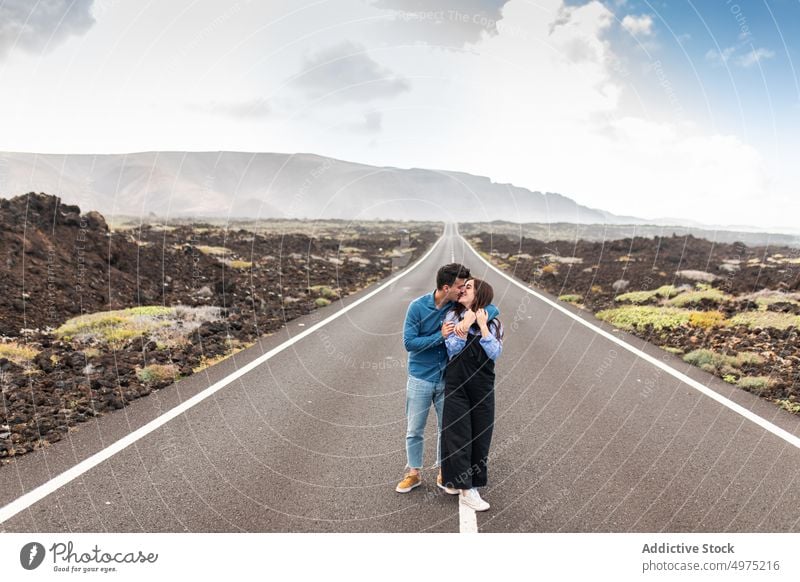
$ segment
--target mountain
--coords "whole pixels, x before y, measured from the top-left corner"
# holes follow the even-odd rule
[[[535,192],[508,184],[493,183],[489,178],[458,172],[413,168],[377,167],[309,154],[218,152],[146,152],[129,154],[87,155],[0,153],[0,196],[8,197],[32,191],[56,194],[69,203],[96,209],[107,216],[145,216],[151,213],[166,217],[203,216],[246,218],[313,218],[484,221],[511,219],[523,222],[617,223],[646,222],[636,218],[622,217],[581,205],[561,194]]]
[[[159,217],[392,219],[397,220],[444,220],[460,222],[486,222],[506,219],[518,223],[685,226],[698,228],[732,230],[728,227],[675,218],[647,219],[619,215],[577,204],[574,200],[557,193],[544,193],[461,172],[414,168],[378,167],[310,154],[225,152],[152,152],[96,155],[74,154],[0,153],[0,197],[8,198],[29,192],[45,192],[58,195],[67,203],[97,210],[113,221],[115,217]],[[752,232],[759,230],[744,226],[734,230]]]

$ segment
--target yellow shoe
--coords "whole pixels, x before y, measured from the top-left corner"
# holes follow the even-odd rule
[[[447,493],[451,495],[459,495],[459,490],[452,488],[448,487],[443,484],[443,480],[441,471],[440,469],[437,479],[437,486],[442,489]]]
[[[419,473],[407,472],[402,481],[396,486],[396,491],[400,493],[408,493],[413,489],[421,484],[421,477]]]

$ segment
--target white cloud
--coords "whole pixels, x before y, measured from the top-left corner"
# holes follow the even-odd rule
[[[623,110],[620,97],[625,88],[613,75],[616,56],[606,34],[614,20],[611,12],[597,1],[565,10],[557,0],[539,0],[535,5],[515,0],[506,5],[499,34],[474,45],[475,52],[448,59],[447,72],[459,82],[452,95],[435,85],[415,97],[419,104],[446,99],[446,109],[428,114],[420,109],[418,122],[405,130],[419,136],[403,154],[408,166],[444,168],[491,176],[493,180],[543,191],[558,192],[576,199],[579,203],[615,213],[645,217],[682,216],[705,222],[743,222],[743,216],[754,217],[758,213],[741,208],[768,194],[760,153],[734,136],[716,135],[679,121],[652,119]],[[390,112],[385,112],[386,135],[400,122],[392,123]],[[526,35],[508,32],[525,26]]]
[[[381,98],[393,97],[409,90],[410,86],[407,80],[398,76],[388,68],[381,65],[370,57],[365,46],[351,41],[343,41],[305,58],[302,69],[294,83],[314,99],[322,97],[336,101],[350,101],[363,102]]]
[[[736,52],[736,47],[728,47],[721,50],[712,49],[707,52],[705,56],[706,60],[712,64],[722,66],[726,65],[730,62],[742,68],[749,68],[763,60],[774,57],[775,53],[769,49],[763,48],[754,48],[745,54],[734,56]]]
[[[272,113],[272,109],[268,101],[262,98],[255,98],[250,100],[230,101],[212,101],[206,104],[190,104],[189,108],[195,110],[214,115],[225,116],[235,119],[246,120],[250,120],[269,117]]]
[[[345,127],[350,131],[357,134],[375,134],[380,133],[382,126],[382,116],[381,112],[372,110],[362,114],[359,121],[348,123]]]
[[[735,61],[736,64],[745,68],[748,68],[756,64],[765,59],[771,58],[775,56],[774,52],[765,48],[754,48],[749,52],[736,58]]]
[[[634,15],[626,15],[621,22],[623,28],[635,36],[644,36],[651,35],[653,31],[653,21],[651,15],[632,16]]]
[[[31,53],[39,53],[51,50],[71,36],[82,34],[89,30],[95,22],[91,12],[93,0],[38,0],[34,2],[27,0],[2,0],[0,4],[0,59],[17,47]]]
[[[705,54],[705,59],[709,62],[716,65],[726,65],[728,61],[735,52],[735,47],[728,47],[721,50],[711,49]]]

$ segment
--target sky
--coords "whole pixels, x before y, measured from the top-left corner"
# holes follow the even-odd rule
[[[800,0],[672,0],[666,3],[631,0],[278,0],[258,1],[0,0],[0,150],[48,153],[121,153],[156,150],[306,152],[380,166],[432,168],[467,172],[538,191],[561,193],[586,206],[643,218],[676,217],[711,224],[797,229],[800,137]]]

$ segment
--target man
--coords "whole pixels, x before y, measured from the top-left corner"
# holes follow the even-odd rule
[[[423,465],[424,430],[431,405],[433,405],[437,416],[437,468],[441,465],[440,435],[444,397],[444,372],[447,362],[447,352],[443,341],[454,329],[461,337],[466,337],[467,328],[455,329],[453,323],[444,323],[445,314],[459,297],[470,274],[469,268],[457,263],[450,263],[438,269],[436,280],[436,290],[412,301],[408,308],[405,320],[403,338],[405,349],[409,352],[406,403],[407,433],[406,440],[407,462],[405,475],[396,488],[397,492],[406,493],[421,485],[420,469]],[[436,484],[450,494],[458,494],[457,490],[445,487],[442,483],[440,469]],[[500,313],[493,304],[485,307],[490,320]]]

